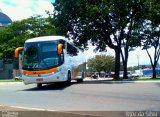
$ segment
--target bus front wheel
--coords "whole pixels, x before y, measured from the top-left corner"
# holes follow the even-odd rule
[[[38,83],[37,86],[37,88],[42,88],[42,83]]]
[[[69,84],[71,83],[71,74],[72,73],[68,72],[67,80],[66,83]]]

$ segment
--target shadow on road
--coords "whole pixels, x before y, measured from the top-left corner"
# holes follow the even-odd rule
[[[66,88],[71,86],[71,85],[86,84],[84,85],[91,84],[122,84],[133,83],[135,82],[123,81],[119,81],[105,80],[84,80],[83,82],[79,83],[75,82],[71,82],[70,85],[68,85],[64,83],[56,83],[43,85],[41,88],[35,87],[30,88],[22,90],[25,91],[36,91],[51,90],[64,90]]]
[[[156,83],[157,86],[160,87],[160,83]]]
[[[63,83],[55,83],[51,84],[47,84],[42,86],[41,88],[35,87],[27,89],[22,90],[25,91],[37,91],[50,90],[63,90],[68,87],[72,85],[74,83],[72,83],[69,85],[67,85]]]
[[[83,84],[124,84],[133,83],[135,82],[127,81],[119,81],[105,80],[87,80],[82,83]]]

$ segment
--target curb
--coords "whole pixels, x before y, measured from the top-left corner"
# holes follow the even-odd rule
[[[58,117],[65,117],[63,116],[68,117],[99,117],[99,116],[91,114],[90,112],[90,114],[77,112],[75,111],[76,112],[69,111],[53,110],[49,109],[35,108],[26,107],[14,106],[6,106],[0,105],[1,108],[3,113],[6,115],[7,114],[8,116],[6,117],[9,117],[10,113],[12,115],[14,115],[15,112],[15,116],[16,115],[20,114],[21,115],[24,117],[28,117],[28,113],[32,112],[31,113],[33,114],[29,116],[31,117],[35,117],[33,113],[36,113],[37,116],[39,112],[40,113],[43,114],[43,113],[47,114],[44,116],[51,117],[52,117],[55,113],[56,117],[60,116]],[[39,115],[41,117],[44,115]],[[8,115],[7,113],[8,111]]]
[[[84,79],[84,82],[91,82],[104,83],[160,83],[160,80],[150,81],[134,81],[128,80],[118,81],[114,81],[103,79]],[[0,82],[0,85],[4,85],[17,84],[23,84],[23,82]]]
[[[23,82],[0,82],[0,85],[13,84],[23,84]]]
[[[95,82],[99,82],[112,83],[160,83],[160,80],[150,81],[133,81],[129,80],[117,81],[113,81],[101,79],[95,79],[89,80],[91,79],[86,79],[83,81]]]

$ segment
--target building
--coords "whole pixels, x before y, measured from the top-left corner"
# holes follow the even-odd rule
[[[0,60],[0,79],[12,79],[13,77],[13,64],[9,63],[4,63],[4,61],[1,57]],[[12,21],[6,14],[2,13],[1,8],[0,11],[0,30],[3,30],[5,27],[6,26],[11,24],[12,22]]]
[[[152,77],[153,73],[153,70],[149,68],[145,68],[147,69],[143,69],[143,76],[150,77]],[[156,76],[160,76],[160,68],[156,68]]]
[[[12,21],[6,14],[2,13],[1,9],[0,11],[0,30],[3,30],[5,26],[6,26],[12,23]]]

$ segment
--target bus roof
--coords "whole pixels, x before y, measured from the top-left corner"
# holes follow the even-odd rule
[[[63,40],[68,41],[68,39],[63,36],[44,36],[40,37],[37,37],[29,39],[26,40],[25,43],[36,42],[50,41],[62,39]]]

